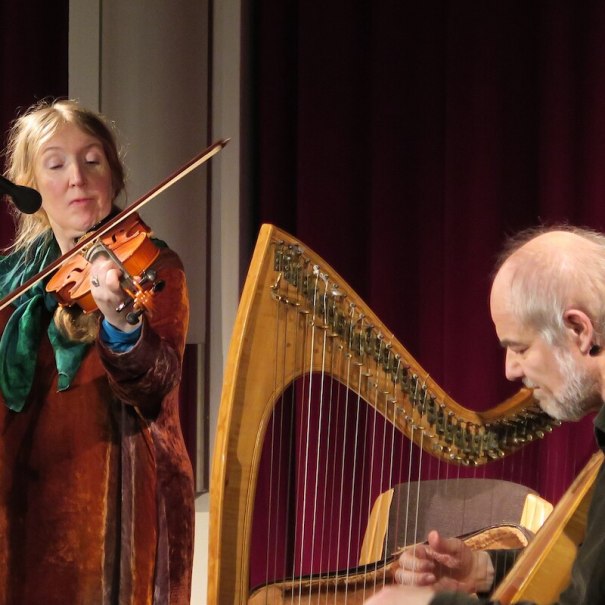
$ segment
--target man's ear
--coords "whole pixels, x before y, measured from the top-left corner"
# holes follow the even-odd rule
[[[565,325],[569,332],[573,342],[575,342],[578,347],[583,354],[589,354],[595,345],[598,346],[600,343],[595,342],[596,335],[592,321],[586,313],[580,310],[574,308],[566,310],[563,317]]]

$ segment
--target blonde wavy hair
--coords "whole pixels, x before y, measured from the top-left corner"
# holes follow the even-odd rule
[[[114,201],[125,187],[125,173],[112,126],[102,115],[82,107],[75,100],[44,100],[32,106],[13,122],[8,134],[5,177],[17,184],[36,188],[36,180],[34,170],[35,160],[43,144],[50,139],[63,125],[72,124],[94,137],[101,143],[111,169]],[[50,230],[50,223],[43,207],[33,214],[23,214],[11,202],[11,209],[16,225],[16,233],[11,249],[15,251],[25,249],[39,236]]]
[[[35,161],[43,145],[62,127],[69,124],[75,125],[84,132],[94,137],[101,143],[111,170],[114,202],[125,186],[125,172],[114,132],[115,127],[101,115],[79,105],[76,100],[44,100],[30,107],[12,123],[7,139],[5,177],[16,184],[36,188]],[[9,250],[15,252],[28,250],[34,240],[45,234],[50,238],[52,233],[47,214],[43,208],[32,214],[21,213],[11,201],[10,210],[15,222],[16,229],[14,241]],[[55,322],[64,335],[73,340],[81,342],[92,342],[96,337],[98,330],[98,313],[84,314],[77,305],[72,307],[59,307],[55,313]]]

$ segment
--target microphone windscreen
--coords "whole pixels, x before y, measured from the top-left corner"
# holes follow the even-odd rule
[[[0,175],[0,191],[8,195],[12,198],[13,202],[20,211],[27,214],[33,214],[41,207],[42,201],[40,193],[36,190],[29,187],[17,185]]]
[[[42,199],[40,194],[37,190],[28,187],[18,186],[18,192],[11,196],[15,204],[20,211],[27,214],[32,214],[38,211],[42,203]]]

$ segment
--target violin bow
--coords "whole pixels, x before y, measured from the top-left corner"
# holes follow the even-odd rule
[[[9,294],[0,300],[0,311],[5,308],[20,296],[54,271],[64,263],[72,258],[84,248],[97,240],[110,231],[123,220],[135,213],[143,206],[162,193],[188,174],[202,165],[224,148],[231,139],[222,139],[217,141],[191,159],[183,166],[153,188],[144,195],[121,211],[95,231],[84,235],[72,249],[58,258],[37,274],[33,276]]]

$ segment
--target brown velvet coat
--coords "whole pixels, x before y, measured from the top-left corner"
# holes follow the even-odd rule
[[[0,605],[189,605],[190,599],[193,541],[193,484],[191,466],[186,452],[178,418],[178,386],[188,320],[187,288],[181,262],[173,251],[162,249],[156,268],[167,286],[154,297],[156,308],[151,318],[144,317],[142,334],[134,348],[125,353],[114,353],[99,342],[90,347],[69,390],[57,393],[57,374],[53,353],[45,331],[37,358],[36,380],[23,412],[12,412],[0,401]],[[5,325],[10,309],[0,313],[0,330]]]

